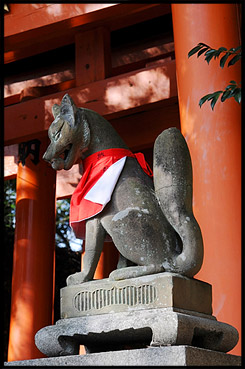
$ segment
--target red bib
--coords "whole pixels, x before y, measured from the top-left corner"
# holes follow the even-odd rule
[[[72,227],[77,238],[84,239],[85,237],[85,220],[95,216],[103,210],[105,206],[110,200],[112,194],[118,179],[125,163],[126,157],[132,157],[136,158],[143,170],[152,178],[153,174],[142,153],[133,154],[131,151],[124,149],[108,149],[93,154],[87,157],[83,162],[83,175],[71,198],[70,207],[70,224]]]

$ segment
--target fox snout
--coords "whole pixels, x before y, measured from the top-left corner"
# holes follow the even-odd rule
[[[43,157],[43,161],[44,160],[48,162],[50,162],[52,158],[52,149],[50,148],[50,144],[47,149],[43,155],[42,159]]]

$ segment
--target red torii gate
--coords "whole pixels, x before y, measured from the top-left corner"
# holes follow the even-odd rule
[[[6,97],[5,119],[5,143],[9,153],[16,149],[16,144],[35,139],[40,140],[40,158],[47,146],[46,132],[52,120],[51,108],[54,103],[59,103],[67,89],[77,105],[95,110],[110,121],[133,150],[151,147],[157,135],[168,126],[179,126],[175,69],[177,67],[181,128],[187,140],[192,156],[194,176],[194,210],[203,232],[205,247],[205,258],[203,267],[197,277],[214,285],[214,313],[221,320],[232,324],[239,330],[240,285],[233,286],[240,281],[240,234],[239,230],[240,182],[240,107],[231,101],[216,110],[222,115],[222,125],[206,105],[200,111],[197,102],[209,89],[210,80],[215,75],[214,85],[219,89],[224,77],[228,80],[240,78],[239,65],[221,74],[213,64],[208,67],[193,60],[186,61],[187,52],[201,40],[216,48],[225,43],[228,48],[240,43],[237,19],[237,8],[235,4],[180,4],[172,5],[176,60],[167,60],[157,56],[158,61],[150,60],[142,66],[138,60],[138,68],[129,71],[124,66],[113,69],[108,57],[109,43],[109,33],[113,30],[171,12],[170,4],[61,4],[12,4],[12,14],[5,15],[5,62],[9,63],[22,58],[74,42],[76,48],[75,79],[59,81],[58,92],[51,89],[45,90],[48,95],[42,96],[42,89],[30,89],[28,83],[23,90]],[[35,347],[33,337],[38,329],[52,323],[55,198],[55,172],[41,160],[36,166],[33,162],[33,155],[29,155],[24,165],[8,164],[9,176],[17,175],[16,230],[14,260],[9,355],[9,360],[18,360],[42,356]],[[78,166],[74,166],[71,171],[58,173],[56,198],[68,197],[74,189],[71,184],[77,183],[80,177]],[[224,285],[222,275],[232,260],[232,274],[229,286]],[[23,15],[17,15],[21,8],[27,15],[32,5],[37,7],[28,21],[23,22]],[[219,172],[225,166],[230,178],[220,183]],[[207,140],[219,140],[219,146],[207,146]],[[230,310],[224,306],[224,296],[233,304]],[[203,110],[209,119],[208,127],[203,119]],[[224,247],[226,255],[222,255],[223,266],[218,263]],[[195,80],[186,72],[189,66],[191,74],[195,70]],[[210,161],[205,160],[204,151],[207,147]],[[195,96],[189,101],[190,89],[195,91]],[[198,80],[202,75],[201,88],[197,91]],[[235,188],[235,197],[229,200],[229,195]],[[227,144],[226,132],[229,132],[229,148]],[[213,217],[210,224],[210,212],[211,204]],[[221,29],[223,38],[217,41]],[[209,174],[207,183],[203,173]],[[56,5],[62,6],[59,11],[55,10]],[[35,141],[30,148],[35,151]],[[25,101],[29,96],[36,99]],[[200,28],[200,18],[204,22]],[[203,122],[199,126],[193,122]],[[205,132],[207,126],[211,133]],[[217,192],[222,195],[216,199]],[[192,22],[187,21],[191,16]]]

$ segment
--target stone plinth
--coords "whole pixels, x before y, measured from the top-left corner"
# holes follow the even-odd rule
[[[68,286],[61,289],[61,300],[60,304],[61,312],[61,318],[65,318],[112,313],[145,310],[159,308],[167,308],[172,307],[212,315],[212,290],[211,285],[195,279],[191,279],[174,273],[160,273],[136,278],[118,281],[109,281],[109,279],[98,280],[84,283],[79,285]]]
[[[160,273],[141,277],[118,281],[103,280],[87,282],[80,285],[68,286],[61,290],[61,318],[55,325],[45,327],[38,331],[35,338],[36,344],[40,351],[49,356],[72,355],[78,354],[79,345],[84,345],[88,353],[107,351],[116,351],[129,348],[141,348],[159,346],[188,345],[201,348],[223,352],[227,352],[235,346],[238,340],[238,334],[235,328],[227,324],[218,322],[212,314],[212,293],[210,284],[171,273]]]
[[[173,308],[163,308],[117,313],[112,313],[80,317],[58,320],[54,326],[47,326],[38,331],[35,338],[36,344],[39,350],[48,356],[71,355],[78,354],[79,345],[85,345],[90,352],[122,349],[127,346],[132,347],[161,346],[174,345],[188,345],[217,351],[226,352],[232,349],[236,344],[238,340],[238,334],[235,328],[227,324],[219,322],[213,317],[205,314],[194,313],[183,310],[180,312]]]
[[[199,348],[186,346],[169,346],[156,348],[154,347],[134,350],[112,351],[82,355],[62,356],[58,357],[19,361],[5,363],[6,366],[141,366],[139,367],[146,366],[201,366],[241,366],[241,359],[239,356],[231,355],[219,352],[207,350]]]

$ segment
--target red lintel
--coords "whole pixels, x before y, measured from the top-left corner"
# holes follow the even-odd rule
[[[73,20],[80,16],[93,18],[96,15],[92,14],[96,11],[101,11],[107,8],[115,7],[115,4],[61,4],[37,4],[33,3],[19,4],[10,4],[10,13],[5,14],[4,31],[4,36],[7,37],[19,34],[46,26],[63,21]]]
[[[6,63],[53,49],[71,43],[75,42],[75,34],[79,31],[84,31],[96,27],[103,26],[107,27],[111,30],[115,30],[124,27],[158,16],[165,14],[170,12],[170,4],[50,4],[11,4],[11,12],[5,15],[5,35],[4,40],[5,50],[4,59]],[[37,7],[31,12],[29,7]],[[25,13],[22,8],[28,8]]]
[[[68,92],[78,106],[94,110],[100,114],[108,118],[113,119],[126,114],[128,110],[167,99],[177,96],[175,69],[175,60],[163,62],[160,66],[150,67],[92,83],[53,94],[43,97],[37,98],[14,105],[5,107],[5,145],[9,145],[21,142],[34,137],[40,134],[45,134],[53,119],[51,111],[53,103],[59,103],[66,92]]]

